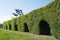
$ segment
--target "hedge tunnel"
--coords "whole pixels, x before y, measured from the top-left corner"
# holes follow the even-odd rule
[[[41,8],[35,9],[37,10],[34,10],[31,12],[25,15],[15,18],[14,18],[3,23],[3,25],[4,29],[6,29],[10,27],[8,25],[11,25],[11,30],[19,31],[24,32],[28,32],[41,35],[50,35],[54,36],[58,39],[60,40],[60,0],[56,0],[52,2]],[[43,19],[43,20],[42,21],[42,19]],[[14,24],[15,23],[17,24]],[[6,26],[7,25],[7,28]]]

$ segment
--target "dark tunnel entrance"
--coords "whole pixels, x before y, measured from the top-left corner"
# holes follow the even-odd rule
[[[40,33],[38,34],[43,35],[51,35],[50,30],[49,24],[44,20],[41,20],[39,24],[39,29]]]
[[[11,30],[11,25],[9,25],[9,30]]]
[[[9,29],[7,27],[6,25],[6,29]]]
[[[26,23],[24,23],[24,32],[29,32],[29,31],[28,27]]]
[[[17,25],[15,25],[15,31],[18,31]]]

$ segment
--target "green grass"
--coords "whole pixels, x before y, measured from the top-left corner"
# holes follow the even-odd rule
[[[0,40],[56,40],[54,37],[50,36],[46,36],[38,35],[30,33],[22,32],[13,31],[7,30],[0,30]]]

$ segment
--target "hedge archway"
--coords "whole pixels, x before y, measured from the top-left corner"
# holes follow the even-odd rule
[[[11,25],[9,25],[9,30],[11,30]]]
[[[24,32],[29,32],[29,31],[28,27],[26,23],[24,23]]]
[[[14,29],[16,30],[14,31],[18,31],[18,28],[16,24]]]
[[[7,25],[6,24],[6,29],[8,29]]]
[[[51,35],[50,28],[49,24],[44,20],[41,20],[39,23],[39,34],[42,35]]]

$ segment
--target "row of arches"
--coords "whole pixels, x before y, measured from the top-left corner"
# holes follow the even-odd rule
[[[24,23],[24,32],[29,32],[28,27],[26,23]],[[18,29],[17,25],[14,25],[14,30],[17,31],[18,31]],[[11,24],[10,26],[9,24],[9,30],[13,29],[12,28]],[[6,26],[6,29],[8,29],[8,26]]]
[[[39,23],[39,35],[51,35],[49,24],[44,20],[41,20]],[[25,22],[24,25],[24,32],[29,32],[28,26]],[[17,31],[18,31],[18,29],[17,25],[14,25],[14,30]],[[11,25],[9,25],[9,30],[11,30]],[[8,29],[7,25],[6,28],[7,29]]]
[[[17,25],[14,25],[14,30],[17,31],[18,31]],[[12,28],[11,24],[10,26],[9,24],[9,30],[13,29]],[[8,29],[8,26],[6,26],[6,29]]]

